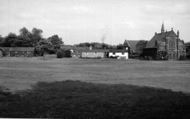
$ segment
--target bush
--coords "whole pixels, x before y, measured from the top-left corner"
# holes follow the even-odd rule
[[[58,50],[56,54],[57,54],[57,58],[63,58],[64,56],[64,51],[62,50]]]
[[[69,50],[65,50],[61,49],[57,51],[57,58],[70,57],[71,57],[71,51]]]
[[[64,53],[64,57],[71,57],[71,51],[69,50],[65,50]]]

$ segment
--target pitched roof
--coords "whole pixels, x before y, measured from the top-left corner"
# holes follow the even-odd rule
[[[129,52],[125,49],[110,49],[109,52]]]
[[[125,40],[124,45],[131,48],[129,49],[132,50],[134,52],[136,52],[137,48],[136,46],[139,41],[140,40]]]
[[[171,31],[167,31],[162,33],[155,33],[155,34],[149,42],[147,43],[146,48],[151,48],[156,47],[155,44],[156,46],[156,42],[161,42],[165,41],[165,38],[169,36],[172,36],[177,37],[176,33],[172,30]]]

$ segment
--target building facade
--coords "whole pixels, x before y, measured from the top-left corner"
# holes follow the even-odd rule
[[[167,57],[167,59],[176,60],[180,59],[181,57],[185,57],[186,53],[184,42],[184,41],[179,38],[179,32],[178,30],[176,34],[173,29],[173,28],[169,31],[165,31],[164,26],[164,24],[162,24],[161,31],[160,33],[155,33],[155,34],[152,38],[147,44],[146,47],[146,51],[148,51],[148,49],[153,49],[153,48],[157,50],[157,56],[161,57],[159,58]]]
[[[81,58],[106,58],[107,57],[108,51],[106,50],[95,49],[91,49],[89,50],[85,50],[81,51]]]
[[[122,59],[129,59],[128,46],[126,49],[120,50],[110,50],[109,53],[109,58],[113,58]]]

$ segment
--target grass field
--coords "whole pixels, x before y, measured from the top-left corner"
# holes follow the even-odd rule
[[[14,58],[6,57],[0,59],[0,85],[17,92],[11,92],[0,87],[0,118],[8,117],[9,118],[15,117],[30,118],[55,118],[78,119],[83,119],[87,118],[96,119],[174,119],[190,119],[190,83],[189,79],[190,61],[150,61],[128,60],[100,59],[56,59],[55,56],[46,56],[45,58],[41,57],[29,58]],[[17,90],[27,89],[31,87],[31,89],[20,91]],[[78,81],[70,81],[72,80],[80,80]],[[176,91],[184,91],[182,92],[174,92]],[[93,82],[91,83],[85,83],[87,82]],[[151,87],[157,87],[155,88],[149,88]],[[172,89],[173,91],[167,89]]]
[[[30,90],[15,93],[5,92],[2,90],[0,90],[0,118],[16,118],[52,118],[75,119],[190,119],[190,95],[179,92],[173,92],[169,90],[135,86],[119,84],[100,84],[88,83],[77,81],[61,81],[57,82],[53,82],[49,83],[45,82],[38,83]]]
[[[160,88],[171,89],[177,91],[190,92],[190,61],[148,61],[130,60],[124,61],[126,60],[102,59],[77,59],[73,58],[57,59],[52,56],[48,56],[44,58],[43,57],[27,58],[15,58],[5,57],[0,59],[0,85],[10,88],[12,90],[20,90],[30,88],[31,84],[34,84],[39,81],[43,81],[47,82],[69,80],[78,80],[82,81],[99,83],[118,84],[130,84],[142,86],[158,87]]]

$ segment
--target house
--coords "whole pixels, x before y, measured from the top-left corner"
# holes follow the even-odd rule
[[[186,54],[185,48],[184,41],[179,38],[179,31],[177,31],[177,35],[174,31],[172,27],[171,31],[165,31],[164,26],[164,24],[162,24],[161,31],[160,33],[155,33],[151,40],[147,43],[146,48],[143,50],[146,52],[142,53],[145,55],[146,58],[146,54],[149,54],[149,58],[151,56],[152,59],[168,59],[175,60],[180,59],[180,58],[185,56]],[[156,49],[156,55],[152,56],[147,52],[152,52],[148,50],[154,50]]]
[[[124,42],[124,46],[129,48],[129,53],[131,54],[135,54],[137,49],[137,47],[136,46],[139,41],[140,40],[125,40]]]
[[[129,55],[131,58],[138,57],[143,53],[143,49],[146,47],[147,41],[145,40],[125,40],[123,45],[126,47],[128,47],[129,51]]]
[[[128,59],[129,58],[128,47],[125,49],[119,50],[113,49],[109,51],[109,56],[108,54],[109,58],[125,59]]]
[[[81,53],[81,58],[106,58],[108,53],[108,50],[98,49],[90,49],[86,50],[82,50]]]
[[[0,47],[1,51],[3,51],[3,54],[5,54],[5,56],[16,57],[30,57],[34,56],[34,47]]]

